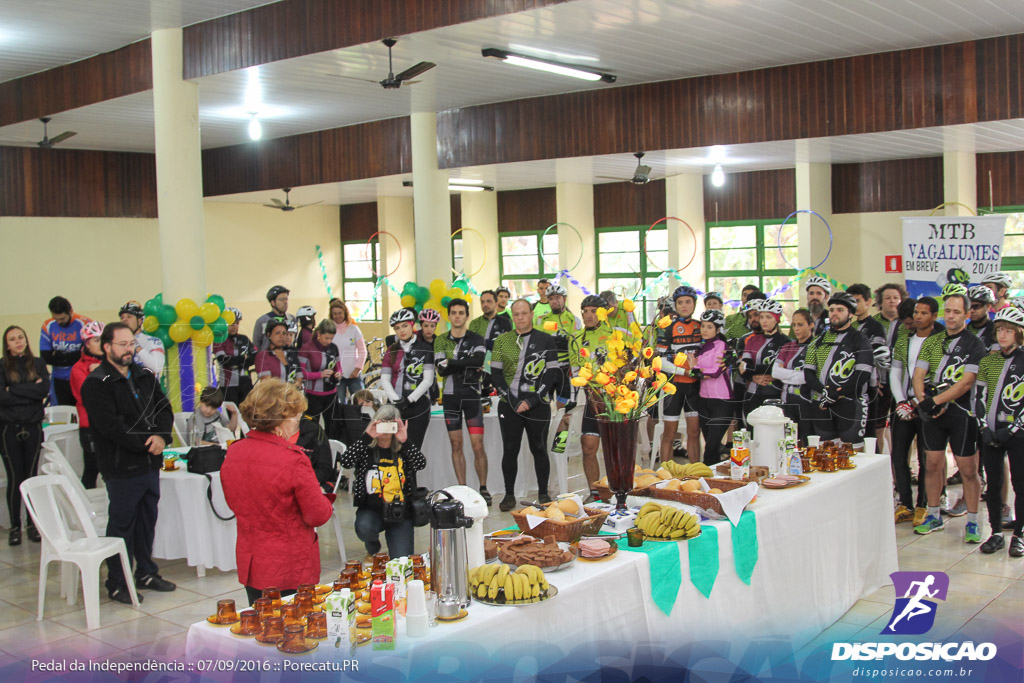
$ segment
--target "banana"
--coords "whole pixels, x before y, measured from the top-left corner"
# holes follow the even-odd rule
[[[488,598],[492,600],[496,598],[501,584],[498,583],[498,575],[496,574],[491,580],[489,585],[487,594]]]
[[[539,598],[541,588],[541,584],[537,582],[531,584],[531,596],[529,597],[535,598]]]
[[[525,575],[520,574],[513,575],[514,583],[514,591],[515,599],[519,600],[523,598],[524,589],[528,587],[529,583],[525,576]]]
[[[680,528],[681,529],[676,529],[669,533],[669,538],[676,539],[684,537],[686,533],[684,529]]]
[[[507,575],[505,579],[504,586],[504,596],[506,601],[510,601],[515,599],[515,592],[513,579],[511,575]]]
[[[476,590],[478,598],[483,598],[487,595],[488,591],[488,587],[486,583],[481,582],[478,585]]]
[[[504,586],[509,573],[510,569],[509,565],[505,564],[501,564],[501,565],[497,572],[498,576],[497,581],[499,586]]]

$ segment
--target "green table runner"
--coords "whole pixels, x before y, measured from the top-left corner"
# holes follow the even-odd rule
[[[691,582],[705,597],[709,598],[719,571],[719,554],[718,531],[716,526],[702,526],[702,532],[700,536],[687,541]]]
[[[680,589],[682,581],[678,542],[659,542],[647,541],[640,547],[629,547],[627,539],[623,538],[617,542],[620,549],[632,552],[639,552],[648,554],[652,599],[657,607],[667,615],[671,613]]]

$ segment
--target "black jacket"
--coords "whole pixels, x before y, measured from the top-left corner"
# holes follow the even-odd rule
[[[161,436],[169,446],[171,439],[173,413],[171,404],[160,388],[157,380],[151,371],[133,363],[129,368],[131,383],[107,359],[84,380],[81,391],[83,404],[89,416],[90,428],[95,441],[99,469],[105,479],[126,478],[137,476],[162,466],[162,455],[151,455],[145,444],[151,435]]]
[[[334,484],[336,473],[329,444],[325,433],[318,421],[315,421],[305,414],[300,420],[297,444],[304,450],[309,458],[318,481],[322,484]]]
[[[14,361],[17,368],[18,381],[12,381],[8,374],[4,363],[0,361],[0,423],[17,424],[41,423],[44,418],[44,402],[50,392],[50,377],[44,360],[37,358],[33,359],[36,374],[40,381],[26,379],[27,363],[25,357],[16,357]]]

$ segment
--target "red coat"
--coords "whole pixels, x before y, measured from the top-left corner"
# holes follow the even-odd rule
[[[84,407],[81,394],[81,387],[86,378],[96,366],[100,364],[103,359],[94,357],[88,354],[83,346],[81,358],[71,367],[70,382],[70,387],[76,402],[76,408],[78,415],[80,428],[89,428],[89,423],[88,416]]]
[[[293,589],[302,584],[318,583],[321,571],[318,541],[315,529],[328,521],[333,511],[332,501],[321,491],[308,457],[301,448],[275,435],[253,430],[245,438],[235,442],[229,447],[220,475],[226,502],[237,517],[236,561],[239,580],[243,585],[258,589],[270,587]]]

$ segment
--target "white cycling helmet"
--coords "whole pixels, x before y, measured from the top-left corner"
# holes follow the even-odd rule
[[[968,296],[971,301],[976,301],[988,304],[995,304],[995,297],[991,289],[982,285],[981,285],[971,287],[968,291]]]
[[[1016,297],[1009,300],[1010,305],[1019,309],[1024,310],[1024,297]]]
[[[743,306],[743,312],[746,313],[752,311],[762,311],[767,299],[749,299]]]
[[[783,308],[781,303],[773,299],[766,299],[761,302],[761,312],[766,312],[774,314],[777,316],[781,317],[783,313]]]
[[[725,316],[720,309],[707,309],[701,314],[700,319],[703,322],[711,322],[719,328],[723,327],[725,323]]]
[[[1013,306],[1009,306],[1002,309],[996,313],[994,320],[996,322],[1007,322],[1018,326],[1024,328],[1024,311],[1021,310]]]
[[[805,292],[812,286],[817,286],[823,289],[827,295],[830,295],[832,291],[831,285],[828,279],[820,275],[813,275],[807,279],[805,283]]]
[[[316,314],[316,309],[312,306],[302,306],[296,311],[295,316],[298,317],[314,317]]]
[[[1000,286],[1008,288],[1012,287],[1012,279],[1008,273],[1002,271],[998,271],[985,276],[981,281],[982,285],[991,283]]]
[[[553,295],[560,295],[564,297],[567,296],[567,291],[565,287],[561,285],[557,284],[551,284],[546,291],[546,296],[549,297]]]
[[[393,327],[403,322],[414,323],[416,320],[416,315],[414,310],[409,308],[403,308],[393,312],[389,319],[389,324]]]

